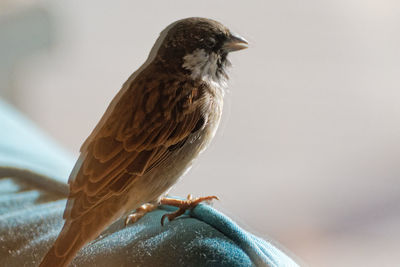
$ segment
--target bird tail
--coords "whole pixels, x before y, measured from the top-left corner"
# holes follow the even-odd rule
[[[46,255],[43,259],[39,266],[40,267],[48,267],[53,266],[53,267],[57,266],[61,267],[68,266],[69,263],[71,262],[74,255],[72,255],[72,253],[61,257],[56,255],[55,248],[53,245],[49,251],[48,251]]]
[[[67,219],[61,231],[53,245],[43,259],[39,267],[64,267],[69,265],[79,250],[89,242],[95,239],[103,231],[105,227],[109,225],[123,213],[120,209],[113,210],[110,206],[115,206],[119,207],[121,205],[114,205],[115,203],[109,200],[108,205],[101,205],[87,213],[75,219]],[[105,214],[104,210],[107,210],[107,216],[103,215]]]
[[[43,259],[39,267],[61,267],[68,266],[71,261],[72,261],[76,254],[88,241],[87,239],[83,238],[80,232],[82,227],[78,223],[79,220],[71,223],[65,223],[63,228],[55,242]]]
[[[77,221],[70,223],[65,223],[63,228],[57,238],[53,245],[47,253],[38,267],[51,267],[60,266],[58,267],[68,266],[69,264],[75,256],[76,253],[85,245],[86,241],[82,239],[80,232],[80,228]]]

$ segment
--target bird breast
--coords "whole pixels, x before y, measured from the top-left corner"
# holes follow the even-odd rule
[[[206,102],[202,113],[205,119],[204,127],[190,135],[187,141],[180,148],[175,151],[158,167],[154,169],[139,179],[136,179],[129,190],[130,200],[126,208],[133,209],[144,203],[141,201],[150,202],[154,202],[167,193],[175,183],[188,172],[192,165],[193,161],[199,154],[205,150],[215,135],[221,118],[223,103],[223,94],[220,87],[216,87],[209,84],[206,88],[204,97]]]

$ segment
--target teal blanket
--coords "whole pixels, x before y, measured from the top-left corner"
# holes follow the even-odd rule
[[[65,182],[74,163],[74,159],[69,155],[28,120],[9,105],[0,100],[0,266],[37,266],[56,238],[63,224],[62,215],[65,205],[68,188]],[[209,206],[201,204],[185,215],[163,226],[159,223],[161,216],[175,208],[164,206],[146,215],[136,223],[125,227],[123,218],[112,225],[95,240],[79,252],[72,265],[77,266],[225,266],[298,266],[292,259],[271,243],[255,236],[241,228],[231,219]]]

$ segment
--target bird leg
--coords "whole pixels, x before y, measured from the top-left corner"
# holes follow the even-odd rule
[[[189,193],[186,200],[175,199],[171,198],[162,198],[160,202],[161,205],[167,205],[174,206],[180,208],[176,211],[171,213],[164,214],[161,219],[161,225],[164,225],[164,221],[167,217],[169,221],[171,221],[183,214],[184,214],[186,210],[192,209],[196,207],[200,202],[206,201],[208,202],[214,199],[218,200],[218,197],[214,196],[201,197],[193,199],[192,195],[190,194]]]
[[[145,214],[154,210],[157,208],[157,205],[149,203],[145,203],[138,208],[132,213],[127,216],[125,222],[125,226],[126,226],[130,223],[134,223],[136,222],[145,215]]]

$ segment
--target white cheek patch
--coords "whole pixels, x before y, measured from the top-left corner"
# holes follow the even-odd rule
[[[221,76],[217,76],[218,66],[218,55],[215,53],[207,54],[204,49],[197,49],[192,53],[184,56],[183,60],[184,62],[182,66],[184,68],[191,71],[191,77],[194,79],[201,79],[210,83],[217,84],[221,87],[226,87],[226,78]]]
[[[208,61],[209,57],[206,52],[202,49],[197,49],[191,54],[187,54],[189,55],[184,56],[183,60],[184,60],[182,67],[191,71],[192,73],[192,77],[195,78],[201,78],[203,71],[204,68]]]

